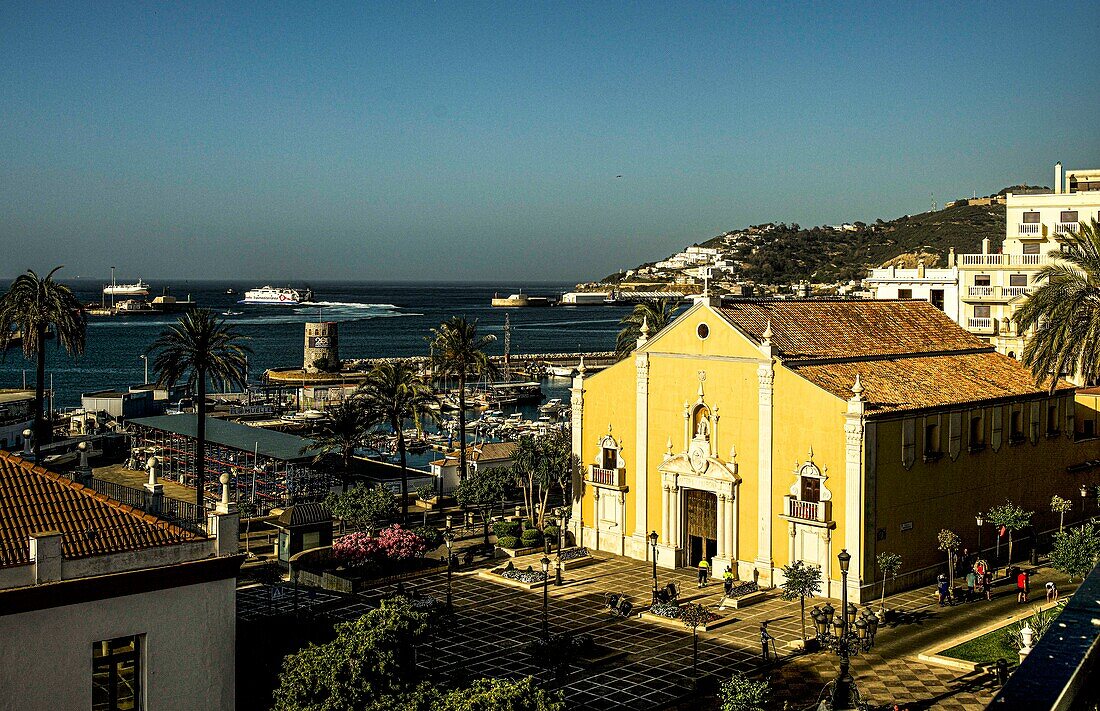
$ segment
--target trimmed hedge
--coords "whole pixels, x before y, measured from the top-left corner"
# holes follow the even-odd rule
[[[517,549],[521,547],[521,542],[519,538],[513,536],[499,537],[496,544],[500,547],[511,549]]]
[[[541,545],[543,542],[543,533],[534,528],[530,529],[524,530],[521,537],[524,547],[533,547]]]
[[[521,524],[517,521],[497,521],[492,524],[492,529],[497,538],[516,537],[520,536],[521,530]]]
[[[560,534],[560,530],[558,526],[552,525],[548,525],[543,529],[543,533],[545,537],[552,540],[556,540]]]

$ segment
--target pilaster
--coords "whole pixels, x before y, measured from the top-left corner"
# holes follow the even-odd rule
[[[758,480],[759,491],[758,500],[758,547],[755,561],[761,580],[767,584],[771,584],[773,563],[772,548],[772,529],[773,513],[772,509],[773,479],[772,471],[774,371],[773,348],[770,341],[771,328],[770,323],[764,333],[764,339],[759,348],[765,360],[759,364],[757,369],[758,383],[758,461],[759,465]]]
[[[864,420],[865,402],[862,394],[863,388],[858,375],[852,388],[853,396],[848,401],[845,418],[845,519],[843,547],[847,549],[856,565],[851,567],[848,579],[848,593],[858,598],[858,591],[863,581],[865,567],[862,552],[863,506],[864,502],[863,469]]]
[[[636,383],[637,387],[635,441],[635,470],[633,495],[635,507],[634,517],[635,519],[634,536],[644,540],[649,531],[648,522],[648,408],[649,358],[647,353],[643,352],[636,355]]]
[[[583,402],[585,369],[584,362],[582,357],[570,391],[571,419],[571,443],[572,453],[580,463],[573,473],[572,482],[572,510],[571,521],[575,527],[574,534],[578,545],[582,545],[584,523],[583,519],[582,504],[584,489],[583,473],[585,464],[582,456],[583,434]]]

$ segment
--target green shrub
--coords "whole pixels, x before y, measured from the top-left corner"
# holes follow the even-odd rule
[[[560,530],[558,526],[552,525],[548,525],[543,529],[543,533],[546,538],[552,540],[557,540],[560,534]]]
[[[492,528],[493,532],[497,538],[516,537],[520,536],[520,523],[517,521],[497,521],[492,524]]]
[[[413,529],[414,533],[423,538],[427,547],[428,551],[432,551],[444,544],[443,535],[438,529],[428,526],[421,526]]]
[[[542,545],[543,539],[543,533],[533,528],[522,531],[522,540],[524,547],[534,547]]]
[[[520,547],[521,542],[519,538],[512,536],[498,538],[497,543],[499,547],[511,549],[516,549]]]

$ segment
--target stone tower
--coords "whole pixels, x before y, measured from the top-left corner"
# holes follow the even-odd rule
[[[331,364],[339,361],[337,322],[306,322],[305,327],[305,335],[303,365],[304,370],[308,373],[316,373],[320,370],[314,365],[318,360],[324,358]]]

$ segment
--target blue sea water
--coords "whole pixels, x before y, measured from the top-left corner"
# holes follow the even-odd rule
[[[269,367],[301,365],[305,322],[320,319],[339,322],[340,358],[428,355],[429,330],[455,314],[479,320],[481,330],[498,336],[490,352],[502,354],[505,313],[510,314],[512,353],[563,352],[613,350],[619,321],[630,307],[616,306],[493,309],[489,302],[496,292],[505,295],[522,290],[527,294],[556,296],[571,289],[573,284],[518,284],[360,283],[340,282],[311,284],[315,300],[308,305],[278,306],[237,304],[244,291],[262,284],[239,282],[166,280],[152,282],[150,299],[167,287],[176,298],[192,297],[201,306],[220,312],[240,311],[224,318],[246,338],[253,351],[249,366],[250,379],[254,381]],[[51,342],[47,349],[47,387],[52,375],[56,407],[79,407],[81,393],[142,383],[145,375],[141,356],[162,330],[176,321],[174,315],[90,317],[85,355],[73,360]],[[21,387],[24,381],[33,388],[34,364],[12,348],[0,363],[0,387]],[[83,303],[100,303],[102,280],[81,279],[67,282]],[[545,389],[547,397],[564,397],[566,380]],[[232,295],[224,293],[230,287],[238,292]]]

